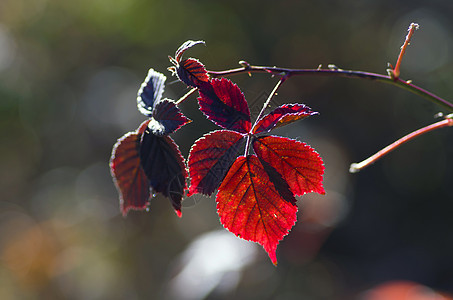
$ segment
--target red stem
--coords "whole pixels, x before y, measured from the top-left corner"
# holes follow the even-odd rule
[[[436,129],[445,127],[449,126],[453,126],[453,118],[448,117],[443,120],[422,128],[411,133],[403,137],[391,144],[376,153],[367,159],[359,163],[355,163],[351,164],[349,172],[353,173],[358,172],[368,166],[372,164],[387,154],[400,146],[405,143],[421,135]]]
[[[419,25],[415,23],[411,23],[409,27],[407,36],[406,36],[404,44],[401,46],[401,50],[396,63],[395,68],[394,68],[392,73],[394,77],[395,78],[399,78],[400,73],[400,69],[402,58],[403,57],[412,37],[413,33],[419,28]]]
[[[176,105],[178,105],[184,101],[192,94],[197,90],[197,88],[193,88],[190,90],[184,95],[179,99],[176,101]]]

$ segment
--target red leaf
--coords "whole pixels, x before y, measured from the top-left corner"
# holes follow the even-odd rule
[[[282,198],[287,200],[294,204],[296,204],[296,200],[293,193],[290,189],[290,187],[286,181],[278,171],[265,161],[258,157],[258,158],[264,169],[266,173],[269,177],[270,182],[274,185],[275,188]]]
[[[280,173],[291,189],[294,194],[299,196],[310,192],[316,192],[321,194],[325,193],[322,183],[324,170],[325,169],[321,158],[315,150],[306,144],[298,141],[287,138],[274,136],[259,137],[254,139],[253,144],[254,151],[259,158],[265,161]]]
[[[164,99],[155,104],[153,115],[153,120],[150,121],[149,127],[155,135],[168,135],[174,132],[187,123],[191,122],[191,120],[184,116],[173,100],[168,99]]]
[[[233,131],[222,130],[215,131],[205,135],[201,138],[197,140],[191,148],[188,160],[188,164],[191,181],[188,196],[198,193],[210,195],[217,189],[237,155],[239,149],[244,143],[244,136]]]
[[[128,133],[121,137],[114,146],[110,161],[110,168],[113,179],[120,196],[120,207],[124,217],[130,209],[137,210],[144,210],[148,206],[150,198],[150,187],[149,182],[140,164],[139,151],[140,137],[148,124],[149,121],[144,121],[137,131]]]
[[[276,253],[276,249],[279,242],[286,235],[287,235],[296,222],[297,207],[294,203],[294,198],[285,200],[270,182],[269,177],[259,160],[255,155],[250,155],[246,157],[241,156],[234,162],[223,181],[220,187],[216,198],[217,204],[217,210],[222,224],[230,231],[239,237],[261,244],[274,264],[277,264]]]
[[[177,50],[174,58],[169,56],[170,61],[174,66],[168,68],[174,76],[176,74],[181,81],[190,86],[199,88],[202,86],[209,85],[209,81],[210,79],[206,70],[203,64],[198,61],[197,59],[191,58],[182,61],[182,57],[185,51],[197,44],[205,44],[205,42],[200,40],[198,41],[188,40],[181,45]]]
[[[271,112],[260,119],[253,129],[253,133],[258,134],[256,133],[268,132],[275,128],[275,127],[279,127],[307,117],[318,113],[313,111],[307,106],[303,104],[286,104],[277,108]]]
[[[201,87],[204,83],[208,83],[210,79],[206,70],[203,64],[196,59],[192,58],[188,58],[190,59],[186,59],[177,65],[176,70],[177,75],[180,80],[186,84],[193,87]]]
[[[165,196],[169,197],[177,215],[181,217],[181,203],[186,187],[186,183],[187,173],[185,168],[184,159],[181,154],[178,147],[170,137],[166,136],[157,136],[147,130],[142,135],[140,147],[140,157],[141,165],[145,173],[149,180],[151,188],[156,192],[161,193]]]
[[[242,133],[248,133],[251,128],[250,110],[243,94],[237,85],[225,78],[221,79],[213,79],[210,86],[202,89],[200,89],[200,96],[198,99],[201,111],[212,121],[223,128],[236,131]]]

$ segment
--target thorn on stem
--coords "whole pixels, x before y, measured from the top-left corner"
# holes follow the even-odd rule
[[[240,63],[239,64],[244,67],[245,70],[250,69],[250,64],[247,62],[243,60],[242,60],[238,62]]]
[[[331,70],[343,70],[339,68],[335,65],[335,64],[328,64],[328,68]]]
[[[444,113],[440,112],[439,112],[435,114],[434,117],[435,119],[442,118],[444,117]]]
[[[385,70],[387,71],[387,73],[392,80],[395,80],[396,78],[394,72],[394,70],[389,68]]]

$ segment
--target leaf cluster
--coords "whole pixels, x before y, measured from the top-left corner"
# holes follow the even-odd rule
[[[184,52],[193,46],[204,42],[190,40],[181,45],[170,60],[173,66],[168,69],[182,82],[198,91],[198,105],[204,116],[222,129],[206,133],[193,144],[186,163],[177,145],[169,135],[191,121],[180,110],[176,102],[170,99],[162,99],[166,77],[152,68],[138,92],[137,105],[140,112],[149,118],[135,131],[126,134],[114,145],[110,164],[111,172],[120,195],[120,207],[125,216],[130,209],[141,210],[147,207],[153,194],[160,193],[169,198],[177,215],[181,217],[181,203],[185,194],[189,196],[196,194],[211,195],[216,191],[217,212],[224,227],[239,237],[262,244],[272,262],[277,263],[276,248],[280,240],[289,233],[297,218],[296,197],[312,192],[324,194],[322,183],[324,170],[323,161],[317,152],[307,144],[290,138],[271,135],[272,129],[318,114],[303,104],[295,103],[281,105],[267,114],[261,115],[252,123],[250,112],[245,96],[237,85],[225,78],[211,78],[203,64],[195,58],[182,59]]]

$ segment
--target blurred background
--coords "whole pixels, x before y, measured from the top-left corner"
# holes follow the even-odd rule
[[[0,0],[0,299],[378,299],[444,299],[453,292],[453,192],[453,142],[451,129],[440,129],[411,142],[361,173],[348,174],[349,163],[360,161],[407,133],[436,121],[433,115],[442,110],[424,99],[392,86],[356,79],[313,77],[293,77],[283,85],[272,104],[305,103],[321,114],[281,129],[277,133],[307,142],[319,152],[325,161],[325,196],[307,195],[299,200],[298,223],[277,248],[278,267],[274,267],[261,247],[239,239],[221,227],[216,213],[214,198],[194,196],[183,201],[183,218],[177,218],[167,198],[153,198],[148,212],[131,212],[125,219],[120,214],[118,196],[110,176],[108,163],[113,143],[125,133],[136,129],[145,118],[136,109],[136,94],[150,67],[168,76],[165,97],[177,99],[188,90],[165,70],[169,65],[168,57],[187,39],[203,39],[207,45],[193,47],[185,55],[199,58],[210,71],[239,67],[238,61],[245,60],[252,64],[297,68],[315,68],[333,63],[340,68],[384,73],[388,62],[394,63],[411,21],[421,24],[403,60],[401,76],[447,99],[453,99],[453,2],[444,0],[282,1],[83,0],[75,1],[43,0]],[[216,128],[200,114],[194,97],[182,104],[182,110],[195,121],[173,135],[186,158],[192,143],[204,133]],[[253,112],[257,112],[277,80],[262,74],[232,76],[245,94]]]

